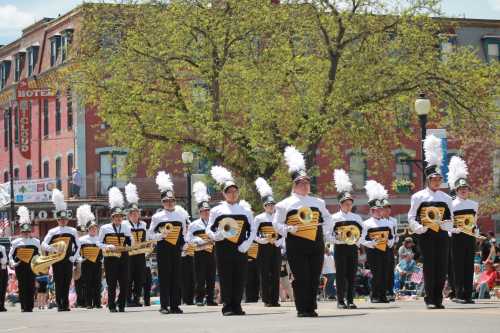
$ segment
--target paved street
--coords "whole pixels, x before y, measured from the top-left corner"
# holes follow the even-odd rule
[[[104,310],[91,310],[79,309],[66,313],[59,313],[54,310],[36,311],[30,314],[21,313],[18,308],[8,308],[9,312],[0,314],[0,332],[48,332],[52,333],[67,332],[139,332],[143,333],[156,332],[194,332],[198,333],[207,332],[316,332],[396,332],[400,333],[409,332],[480,332],[495,331],[500,328],[500,301],[484,301],[474,305],[461,305],[446,303],[447,310],[425,310],[422,301],[397,302],[386,305],[377,305],[359,301],[359,310],[337,310],[333,302],[319,303],[320,318],[297,318],[292,303],[285,304],[280,308],[264,308],[262,304],[245,305],[246,317],[222,317],[220,309],[191,306],[184,306],[184,315],[159,315],[158,306],[138,309],[130,309],[125,313],[112,314]]]

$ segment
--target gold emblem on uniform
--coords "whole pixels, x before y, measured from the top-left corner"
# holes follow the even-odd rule
[[[100,248],[94,245],[89,245],[91,246],[82,246],[81,249],[81,253],[82,257],[94,263],[96,263],[98,255],[99,255]]]
[[[318,211],[314,211],[309,207],[301,207],[296,214],[289,216],[286,222],[288,226],[289,225],[298,227],[298,231],[294,234],[295,236],[314,241],[316,240],[319,223],[319,217],[320,213]]]
[[[164,240],[174,246],[177,244],[181,230],[181,226],[177,226],[171,223],[167,223],[159,229],[160,233],[165,233],[165,231],[169,231],[168,232],[164,238]]]
[[[256,259],[258,255],[258,251],[259,247],[257,243],[253,242],[250,246],[248,251],[247,254],[249,258]]]
[[[34,253],[34,249],[29,247],[18,247],[16,250],[16,257],[22,262],[26,263],[30,263]]]

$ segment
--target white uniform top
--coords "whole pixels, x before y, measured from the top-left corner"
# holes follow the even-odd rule
[[[351,212],[345,213],[341,210],[336,213],[332,215],[332,231],[329,235],[329,239],[333,241],[336,244],[345,244],[345,242],[337,239],[337,235],[335,231],[339,226],[348,225],[353,225],[357,226],[360,232],[360,237],[356,243],[358,247],[361,245],[362,239],[361,235],[363,234],[363,222],[361,217],[357,214]]]
[[[451,209],[452,205],[451,197],[442,191],[432,191],[428,187],[412,195],[410,209],[408,213],[408,219],[411,230],[417,234],[421,234],[426,232],[425,227],[420,224],[420,218],[419,213],[421,208],[427,206],[444,207],[445,209],[443,221],[440,225],[441,229],[448,232],[451,232],[453,228],[453,213]]]
[[[317,208],[323,221],[322,224],[323,236],[332,234],[332,220],[331,215],[327,209],[324,200],[316,197],[308,196],[302,196],[296,193],[292,193],[289,197],[276,204],[275,208],[276,208],[273,221],[273,226],[278,233],[284,237],[286,237],[288,232],[286,221],[288,212],[292,210],[297,210],[302,207]]]
[[[16,260],[15,253],[17,248],[22,247],[30,247],[34,249],[36,251],[33,253],[35,256],[37,250],[38,254],[42,253],[41,252],[40,240],[31,237],[29,238],[19,237],[21,238],[17,238],[11,243],[11,247],[9,253],[9,261],[11,266],[14,267],[18,265],[20,263]]]
[[[168,222],[176,222],[181,224],[181,231],[183,240],[185,240],[187,231],[187,221],[189,217],[185,211],[185,210],[178,206],[175,206],[174,210],[170,211],[163,209],[152,216],[151,223],[149,229],[149,235],[150,239],[154,240],[158,240],[162,241],[165,236],[157,230],[160,227]]]
[[[0,245],[0,267],[2,270],[7,269],[8,256],[7,256],[5,247],[2,245]]]
[[[75,262],[79,255],[80,248],[79,237],[76,229],[72,227],[66,226],[58,226],[49,230],[42,243],[41,246],[44,251],[51,252],[51,245],[57,238],[61,238],[70,237],[70,243],[68,244],[67,255],[71,262]]]
[[[260,244],[266,244],[268,243],[268,239],[264,237],[259,237],[261,236],[259,233],[260,227],[262,223],[269,223],[271,227],[275,230],[273,224],[274,214],[270,214],[264,211],[264,212],[260,214],[255,217],[254,222],[256,227],[257,233],[255,241]],[[281,247],[281,245],[284,241],[284,237],[280,237],[274,242],[274,246],[279,247]]]
[[[392,224],[389,220],[384,218],[379,219],[373,218],[375,217],[371,217],[363,222],[363,233],[361,237],[361,244],[369,248],[375,248],[376,241],[370,239],[369,232],[380,231],[389,231],[389,237],[387,245],[390,249],[394,244],[395,238],[393,233]]]
[[[255,240],[257,231],[254,221],[252,212],[243,207],[238,203],[230,204],[223,200],[221,203],[210,210],[209,221],[206,230],[207,235],[213,240],[217,242],[220,241],[225,241],[221,237],[220,231],[213,225],[218,223],[222,216],[245,216],[248,224],[246,227],[247,232],[243,235],[240,235],[239,241],[241,242],[238,246],[238,251],[245,254],[254,240]],[[245,229],[245,226],[241,227]]]
[[[196,235],[201,233],[205,235],[208,222],[208,221],[209,220],[205,221],[204,220],[200,218],[196,220],[189,224],[186,238],[186,242],[189,243],[197,245],[203,245],[207,243],[209,242],[203,239],[200,237]]]
[[[91,246],[96,246],[100,248],[99,236],[98,235],[94,236],[91,236],[88,234],[79,238],[80,246],[81,249],[88,245]],[[79,254],[78,261],[81,262],[85,260],[85,258],[83,258],[79,250]]]
[[[398,222],[396,218],[392,217],[389,217],[387,218],[391,225],[393,236],[394,236],[394,240],[393,245],[396,244],[397,244],[399,240],[399,235],[398,237],[397,230]],[[391,248],[392,246],[392,245],[390,246]]]
[[[475,233],[479,236],[479,228],[477,228],[477,224],[479,204],[475,201],[468,199],[464,200],[458,197],[453,200],[452,205],[452,212],[454,217],[462,215],[474,215],[474,223],[476,224]],[[452,233],[459,233],[460,231],[454,228]]]
[[[98,242],[98,246],[102,249],[109,248],[109,245],[115,245],[107,241],[108,237],[118,236],[120,238],[125,238],[121,245],[127,244],[134,245],[134,240],[132,236],[131,231],[129,224],[122,221],[121,225],[116,226],[116,232],[114,226],[113,228],[113,223],[109,223],[102,226],[99,230]]]
[[[138,221],[138,223],[137,224],[132,222],[133,221],[125,220],[121,223],[125,223],[129,225],[134,241],[139,242],[143,242],[149,240],[149,234],[148,230],[147,225],[144,221]]]

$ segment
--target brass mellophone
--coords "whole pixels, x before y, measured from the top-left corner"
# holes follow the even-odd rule
[[[342,241],[346,244],[349,245],[353,245],[357,243],[361,235],[359,230],[356,226],[352,225],[344,225],[346,226],[342,226],[338,227],[336,232],[338,240]]]
[[[137,243],[131,246],[126,245],[124,246],[117,246],[113,249],[103,249],[103,257],[120,257],[122,253],[127,252],[133,255],[142,253],[147,254],[151,253],[153,250],[153,246],[159,241],[155,240],[151,240],[143,242]]]

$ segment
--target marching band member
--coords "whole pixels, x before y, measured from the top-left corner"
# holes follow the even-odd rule
[[[139,199],[136,184],[128,183],[125,187],[125,194],[128,205],[127,214],[127,220],[123,223],[129,225],[133,239],[135,244],[144,242],[148,239],[147,226],[145,222],[140,220],[141,214],[138,203]],[[144,253],[129,253],[129,258],[130,274],[128,304],[129,307],[141,307],[140,298],[142,294],[142,290],[144,285],[146,269],[146,261]]]
[[[352,188],[352,184],[347,173],[342,169],[336,169],[334,172],[334,181],[338,195],[338,199],[340,208],[338,212],[332,215],[333,231],[332,235],[335,246],[334,255],[336,271],[337,307],[341,309],[355,309],[357,308],[353,301],[355,275],[357,270],[358,260],[358,250],[361,243],[361,235],[363,231],[363,222],[359,215],[352,213],[353,199],[351,194]]]
[[[124,312],[126,303],[129,286],[129,256],[127,251],[119,251],[124,247],[133,245],[134,243],[129,224],[122,222],[124,215],[123,209],[124,203],[123,193],[116,187],[111,187],[108,192],[111,222],[102,226],[99,231],[99,247],[103,250],[105,274],[107,283],[108,303],[109,311],[113,313],[117,312],[116,306],[118,302],[118,312]],[[117,303],[116,299],[116,288],[118,284],[120,289]]]
[[[373,275],[371,287],[371,303],[389,303],[386,296],[388,272],[388,266],[387,251],[394,245],[394,235],[392,229],[392,223],[387,219],[383,218],[383,204],[384,200],[387,196],[387,192],[382,185],[373,180],[366,181],[365,187],[368,197],[371,217],[363,222],[363,228],[362,243],[367,249],[367,258],[370,269]]]
[[[6,250],[4,246],[0,244],[0,312],[4,312],[8,310],[4,307],[5,303],[5,298],[7,289],[8,277],[7,262],[8,264],[8,255],[6,254]]]
[[[198,204],[199,214],[200,217],[189,225],[187,236],[187,241],[195,246],[194,262],[195,278],[196,304],[199,306],[207,305],[208,306],[218,306],[214,299],[215,277],[216,272],[215,265],[215,258],[213,248],[213,242],[206,233],[206,229],[209,221],[210,207],[209,203],[210,199],[208,194],[206,185],[199,181],[193,184],[193,192],[195,200]]]
[[[389,301],[393,302],[395,301],[394,288],[394,283],[395,259],[395,247],[394,245],[398,243],[399,239],[397,232],[397,227],[398,223],[396,219],[391,216],[391,204],[389,200],[385,198],[382,205],[383,209],[382,217],[386,219],[390,222],[391,232],[394,237],[394,239],[391,246],[388,245],[387,256],[388,254],[388,267],[387,274],[388,272],[387,283],[387,297]]]
[[[443,298],[443,292],[448,264],[449,234],[453,228],[452,200],[448,195],[439,190],[442,182],[442,176],[439,169],[442,161],[442,153],[441,140],[433,135],[428,135],[424,141],[425,159],[427,165],[424,171],[427,181],[427,187],[412,195],[410,209],[408,215],[409,225],[413,232],[419,235],[419,242],[423,257],[423,268],[425,289],[426,295],[424,300],[428,309],[444,309],[442,302]]]
[[[152,216],[149,232],[151,238],[158,241],[156,248],[160,288],[160,313],[165,314],[173,313],[176,314],[184,313],[179,307],[181,300],[181,252],[185,241],[186,227],[189,217],[186,211],[181,207],[177,205],[170,176],[161,170],[156,177],[156,182],[160,191],[162,205],[163,209]]]
[[[477,226],[478,203],[469,199],[470,186],[467,180],[468,172],[466,163],[459,156],[453,156],[449,164],[448,182],[451,190],[455,191],[457,196],[452,203],[452,211],[454,218],[454,228],[452,232],[452,257],[456,298],[452,299],[455,302],[465,304],[473,304],[472,295],[475,246],[476,241],[474,237],[479,235],[479,230]]]
[[[193,244],[188,243],[186,238],[186,241],[183,246],[181,254],[181,295],[182,303],[188,305],[193,305],[195,288],[194,281],[194,256],[195,248]],[[188,219],[186,222],[186,229],[188,229],[190,224]]]
[[[247,252],[247,273],[245,289],[245,303],[254,303],[258,302],[259,298],[260,285],[259,262],[260,261],[259,244],[254,240],[250,246]],[[244,200],[239,201],[240,206],[253,213],[251,206],[248,202]]]
[[[294,278],[293,287],[297,312],[298,317],[317,317],[316,309],[317,305],[316,300],[324,256],[324,237],[331,232],[331,216],[327,209],[324,201],[318,198],[310,196],[310,179],[305,170],[305,162],[302,154],[294,146],[290,146],[285,149],[284,156],[292,177],[293,184],[291,196],[283,200],[276,205],[276,210],[273,221],[273,226],[281,236],[286,237],[286,244],[287,256]]]
[[[101,249],[99,248],[98,225],[95,220],[95,216],[91,211],[90,205],[85,204],[78,207],[77,212],[77,219],[78,223],[82,229],[87,231],[87,235],[82,236],[79,240],[80,244],[80,254],[79,259],[81,262],[81,279],[84,285],[84,295],[85,305],[87,309],[97,308],[101,308],[101,297],[102,259]]]
[[[31,223],[28,209],[24,206],[20,206],[17,211],[19,218],[18,222],[20,227],[21,236],[13,241],[9,253],[10,266],[15,270],[18,282],[19,296],[21,308],[21,312],[32,312],[34,305],[35,275],[32,270],[30,264],[33,257],[39,255],[41,252],[39,240],[31,236]]]
[[[215,242],[217,261],[217,269],[220,277],[221,299],[223,304],[222,313],[225,316],[240,315],[246,315],[242,309],[241,302],[244,290],[248,264],[247,259],[247,253],[256,235],[256,231],[252,213],[239,204],[239,189],[230,172],[225,168],[218,166],[211,167],[211,175],[222,188],[222,193],[225,199],[220,204],[211,209],[206,232],[211,239]]]
[[[256,226],[257,232],[256,242],[259,243],[259,256],[261,277],[262,295],[262,299],[266,307],[279,307],[279,290],[281,259],[281,252],[280,245],[283,241],[283,237],[279,237],[272,224],[275,207],[275,202],[272,189],[269,185],[266,180],[262,178],[258,178],[255,182],[255,184],[263,202],[264,212],[256,216],[254,221]]]
[[[79,245],[78,234],[75,228],[67,226],[72,213],[71,210],[67,210],[67,205],[64,199],[64,194],[56,188],[52,193],[52,201],[55,206],[55,216],[58,226],[49,230],[41,245],[43,250],[50,253],[54,253],[59,250],[52,245],[59,241],[64,241],[67,246],[66,255],[64,259],[52,265],[54,279],[56,292],[56,300],[59,311],[70,311],[69,304],[69,290],[71,283],[73,270],[73,266],[79,255]]]

